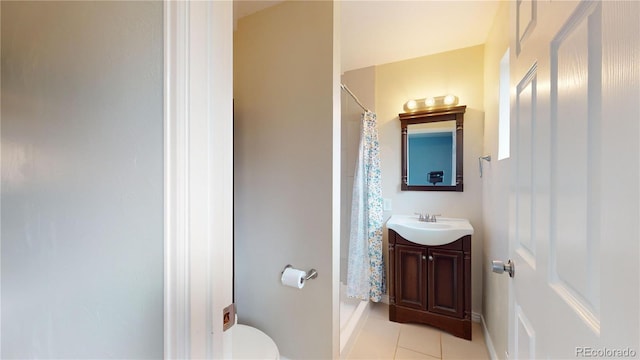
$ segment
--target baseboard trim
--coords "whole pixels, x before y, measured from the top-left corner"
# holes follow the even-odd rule
[[[490,358],[493,360],[497,360],[499,359],[496,352],[490,335],[484,318],[481,314],[477,314],[480,318],[486,346],[488,350]]]
[[[382,297],[381,302],[388,305],[390,304],[389,299],[389,298],[388,294],[383,294]]]
[[[471,316],[471,320],[474,322],[479,323],[481,322],[482,315],[480,313],[472,312]]]

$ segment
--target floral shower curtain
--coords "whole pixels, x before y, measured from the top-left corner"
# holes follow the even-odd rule
[[[382,253],[382,231],[383,216],[381,188],[381,177],[378,135],[375,113],[367,111],[362,116],[362,123],[359,150],[354,180],[353,191],[347,277],[347,296],[377,302],[381,301],[382,295],[385,291],[385,277]]]

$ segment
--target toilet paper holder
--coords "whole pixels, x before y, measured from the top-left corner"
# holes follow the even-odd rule
[[[305,281],[309,281],[308,280],[317,278],[318,274],[316,270],[314,269],[310,269],[310,270],[305,272]],[[292,268],[292,265],[289,264],[285,266],[281,273],[281,276],[287,268]]]

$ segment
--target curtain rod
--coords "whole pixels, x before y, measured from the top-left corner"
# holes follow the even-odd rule
[[[341,83],[340,85],[342,89],[346,91],[356,102],[361,108],[367,112],[371,112],[370,110],[365,107],[351,90],[345,85]]]

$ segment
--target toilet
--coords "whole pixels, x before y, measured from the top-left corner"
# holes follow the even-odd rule
[[[260,330],[250,326],[238,324],[236,316],[236,324],[224,333],[231,338],[232,356],[233,359],[259,359],[280,360],[279,351],[275,343],[270,337]]]

